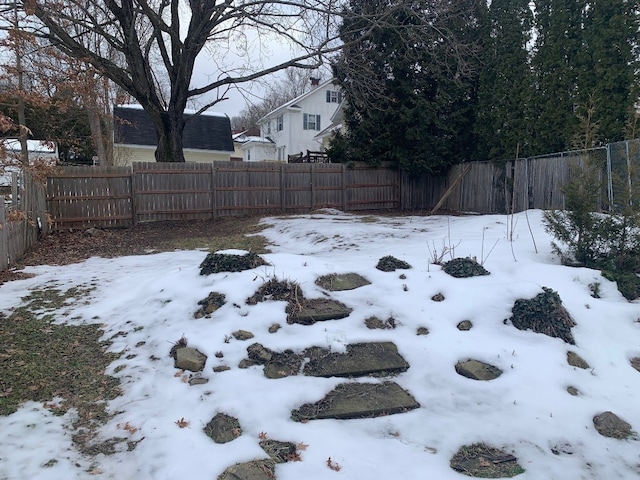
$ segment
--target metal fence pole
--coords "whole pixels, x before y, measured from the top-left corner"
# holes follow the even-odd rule
[[[633,206],[632,189],[632,171],[630,154],[629,147],[629,140],[625,140],[625,151],[627,159],[627,170],[628,196],[628,200],[629,206]]]
[[[607,170],[606,172],[607,176],[607,190],[609,206],[609,211],[612,212],[613,210],[614,201],[613,186],[612,171],[611,148],[611,144],[606,144],[606,158],[607,162],[606,166]]]

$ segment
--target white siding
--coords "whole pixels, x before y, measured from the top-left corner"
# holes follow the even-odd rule
[[[119,166],[130,165],[134,162],[155,162],[155,147],[139,146],[133,146],[117,144],[114,147],[114,163]],[[184,149],[185,162],[210,163],[214,161],[229,161],[232,152],[218,152],[188,149]]]
[[[251,142],[251,143],[243,145],[242,149],[243,151],[243,161],[248,162],[271,161],[276,161],[276,147],[272,144],[263,144],[255,142]]]
[[[328,127],[339,103],[332,101],[327,103],[327,91],[339,91],[339,87],[327,83],[300,97],[291,106],[276,110],[271,114],[263,119],[261,123],[261,132],[263,136],[267,136],[275,142],[276,148],[284,148],[287,155],[294,155],[308,150],[318,151],[324,148],[321,142],[313,139],[320,131]],[[304,115],[320,115],[320,126],[314,130],[304,129]],[[278,131],[278,116],[282,116],[282,130]],[[329,99],[339,99],[336,95]]]

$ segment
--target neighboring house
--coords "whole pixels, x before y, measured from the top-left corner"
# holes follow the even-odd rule
[[[277,161],[277,152],[275,143],[271,139],[258,136],[247,137],[241,148],[243,155],[242,160],[246,162],[271,161]]]
[[[342,93],[333,80],[328,80],[302,95],[282,105],[263,117],[258,121],[261,131],[262,142],[243,146],[243,150],[248,150],[248,156],[252,158],[257,155],[257,149],[266,147],[264,140],[272,141],[275,151],[272,160],[287,162],[288,156],[322,149],[322,142],[315,138],[318,133],[329,126],[330,120],[336,109],[342,101]],[[255,154],[249,150],[256,149]]]
[[[243,128],[232,132],[232,136],[234,145],[234,152],[231,156],[231,161],[243,161],[243,155],[242,146],[247,140],[248,136],[259,136],[260,132],[258,127],[252,127],[248,129]]]
[[[13,173],[20,175],[22,171],[22,164],[21,160],[22,152],[20,140],[16,138],[0,138],[0,188],[11,187],[13,182]],[[59,154],[57,144],[51,141],[42,140],[26,139],[29,162],[32,166],[39,161],[48,165],[56,165],[59,161]]]
[[[315,136],[314,139],[320,142],[322,146],[322,151],[324,151],[328,148],[329,144],[335,135],[340,132],[344,132],[344,107],[345,102],[343,98],[342,100],[331,117],[329,125]]]
[[[30,164],[39,161],[54,165],[59,162],[59,154],[57,145],[54,141],[28,139],[26,140],[29,159]],[[19,139],[15,138],[4,138],[0,140],[1,145],[0,152],[2,155],[0,163],[5,166],[7,165],[20,164],[21,152],[21,144]]]
[[[231,158],[232,161],[273,161],[275,154],[275,145],[271,140],[260,137],[260,129],[257,127],[252,127],[248,129],[239,131],[233,134],[234,148],[234,153]]]
[[[230,120],[226,115],[219,113],[206,112],[196,116],[193,112],[185,112],[186,122],[183,139],[183,148],[185,161],[190,162],[209,163],[215,161],[229,161],[234,151],[234,144],[231,132]],[[134,162],[155,162],[155,152],[157,145],[157,136],[155,128],[145,111],[139,105],[122,105],[114,107],[115,128],[114,137],[114,156],[117,164],[124,164],[128,165]]]

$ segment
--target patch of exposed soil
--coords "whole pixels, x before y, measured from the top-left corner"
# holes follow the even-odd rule
[[[0,272],[0,284],[12,280],[24,278],[26,274],[19,269],[25,266],[42,265],[64,265],[80,262],[95,256],[110,258],[128,255],[138,255],[183,249],[203,248],[213,251],[231,248],[249,250],[255,253],[266,253],[265,239],[258,235],[246,235],[259,233],[262,228],[259,224],[260,216],[247,216],[204,221],[175,221],[142,223],[129,228],[66,230],[52,233],[44,237],[28,251],[14,268]]]

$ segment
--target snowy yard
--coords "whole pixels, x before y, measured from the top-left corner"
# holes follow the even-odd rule
[[[108,367],[107,374],[120,378],[123,394],[107,404],[112,416],[100,430],[100,438],[126,437],[113,454],[87,458],[73,449],[71,425],[75,411],[57,417],[41,403],[28,402],[11,415],[0,418],[0,480],[45,479],[215,479],[233,464],[267,457],[258,442],[263,437],[299,444],[300,460],[276,465],[277,480],[323,480],[335,478],[377,480],[431,478],[441,480],[469,478],[451,468],[449,462],[461,446],[482,442],[512,454],[525,471],[520,479],[635,479],[640,477],[640,443],[636,435],[624,440],[603,437],[594,429],[593,416],[610,410],[640,432],[640,373],[631,366],[630,359],[640,356],[640,304],[626,301],[613,284],[592,269],[563,267],[552,253],[540,210],[508,216],[425,217],[376,217],[324,211],[315,214],[263,219],[271,253],[260,256],[270,264],[248,271],[201,276],[199,266],[208,252],[193,250],[109,259],[95,258],[67,266],[27,267],[33,278],[8,282],[0,287],[0,310],[8,314],[30,290],[54,287],[63,291],[76,287],[93,289],[54,311],[56,322],[101,324],[112,351],[122,355]],[[421,407],[404,413],[364,419],[292,421],[291,412],[306,403],[315,403],[343,382],[379,383],[388,379],[367,377],[350,380],[299,375],[278,379],[265,378],[262,366],[237,368],[254,341],[278,353],[288,349],[298,352],[315,345],[343,353],[349,343],[393,342],[411,368],[391,379],[412,395]],[[331,297],[353,309],[349,317],[307,325],[287,324],[284,302],[245,303],[264,282],[274,278],[298,282],[306,298]],[[576,325],[572,330],[576,345],[529,331],[520,331],[508,323],[515,300],[534,298],[544,286],[557,291]],[[209,383],[190,386],[187,373],[176,369],[168,351],[182,336],[208,358],[202,375]],[[491,273],[487,277],[453,278],[430,260],[448,248],[454,249],[443,257],[474,257]],[[203,431],[203,427],[219,412],[238,418],[243,434],[229,443],[215,444]],[[372,283],[354,290],[328,292],[315,283],[318,277],[334,273],[357,273]],[[455,363],[475,358],[501,369],[503,374],[492,381],[476,381],[456,374]],[[209,318],[193,318],[199,302],[213,291],[224,294],[227,302]],[[379,258],[389,255],[407,261],[413,268],[385,273],[375,268]],[[394,319],[395,329],[369,329],[366,318]],[[589,363],[587,370],[568,365],[567,352],[573,351]],[[241,342],[231,334],[240,329],[253,333],[253,339]],[[456,328],[465,319],[473,324],[468,332]],[[275,334],[268,330],[276,322],[282,326]],[[416,335],[420,327],[428,329],[428,335]],[[596,285],[600,298],[591,296]],[[439,293],[445,300],[432,300]]]

